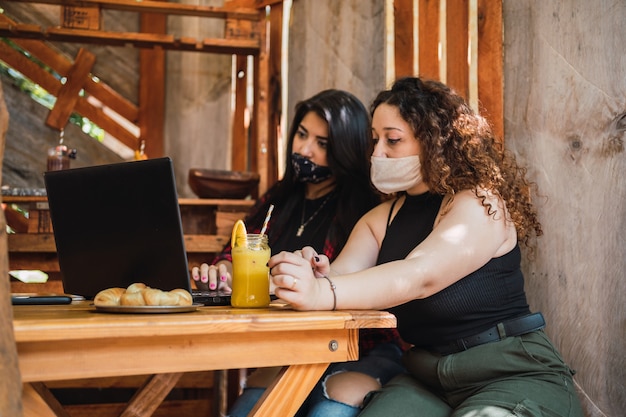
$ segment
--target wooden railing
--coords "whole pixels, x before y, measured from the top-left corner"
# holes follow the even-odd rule
[[[72,62],[39,40],[16,38],[11,38],[12,42],[63,77],[68,81],[64,84],[52,74],[5,42],[0,42],[0,54],[5,62],[57,98],[56,102],[46,121],[47,125],[60,130],[66,125],[71,113],[75,112],[88,119],[132,149],[139,149],[140,137],[106,113],[102,107],[109,108],[127,121],[127,124],[137,127],[139,115],[137,106],[116,92],[106,84],[95,80],[91,75],[91,68],[94,63],[94,55],[84,49],[80,49],[74,62]],[[15,23],[0,13],[0,24],[9,26]],[[80,97],[78,93],[83,87],[88,96]],[[90,100],[86,97],[92,97],[98,101]]]
[[[224,7],[198,6],[160,1],[108,0],[25,0],[31,3],[45,3],[65,7],[86,6],[98,9],[112,9],[140,13],[141,32],[116,32],[68,27],[51,27],[15,22],[0,13],[0,36],[9,39],[58,73],[67,80],[63,83],[4,42],[0,43],[0,55],[4,61],[55,96],[56,102],[46,121],[46,125],[60,130],[66,125],[71,114],[75,112],[87,118],[127,146],[137,151],[143,142],[148,157],[164,156],[165,50],[172,50],[231,54],[237,56],[238,69],[248,55],[254,59],[254,82],[253,113],[248,129],[242,104],[246,102],[246,74],[235,82],[236,103],[233,118],[232,169],[258,171],[261,177],[258,191],[262,192],[277,180],[276,143],[281,104],[272,100],[280,97],[280,45],[282,21],[282,0],[227,0]],[[91,71],[96,58],[86,48],[80,49],[73,63],[59,55],[44,43],[48,41],[56,41],[118,46],[130,45],[140,49],[139,102],[137,106],[114,91],[104,83],[94,81]],[[197,39],[188,37],[179,37],[166,33],[166,20],[168,15],[175,15],[225,19],[224,38]],[[270,25],[266,21],[266,6],[271,6]],[[103,108],[107,108],[119,115],[122,120],[109,115]],[[78,95],[82,88],[87,93],[85,98]],[[87,98],[95,98],[95,103]]]

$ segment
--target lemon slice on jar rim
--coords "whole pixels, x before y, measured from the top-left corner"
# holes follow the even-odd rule
[[[247,240],[247,232],[246,227],[243,220],[237,220],[233,227],[232,231],[231,240],[231,247],[240,246],[246,246]]]

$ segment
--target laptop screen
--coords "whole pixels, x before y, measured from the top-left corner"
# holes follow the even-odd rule
[[[46,172],[44,178],[64,290],[67,294],[78,294],[91,300],[100,290],[112,287],[125,287],[135,282],[141,282],[151,287],[167,291],[177,288],[183,288],[191,291],[188,267],[172,162],[170,158],[153,159]]]

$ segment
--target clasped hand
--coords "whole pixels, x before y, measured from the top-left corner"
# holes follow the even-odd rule
[[[199,290],[206,291],[212,291],[219,290],[228,293],[232,292],[232,279],[228,266],[225,262],[221,262],[216,265],[208,265],[207,263],[203,263],[200,267],[193,267],[191,272],[192,278]]]
[[[328,285],[326,281],[322,282],[318,279],[330,273],[330,263],[326,255],[318,255],[312,247],[306,247],[293,253],[284,251],[270,258],[269,263],[271,280],[275,287],[274,291],[277,297],[288,303],[296,310],[324,310],[333,308],[329,302]]]

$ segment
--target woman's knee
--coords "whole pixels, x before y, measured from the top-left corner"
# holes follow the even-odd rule
[[[327,377],[324,382],[324,393],[329,399],[355,407],[361,407],[365,397],[369,392],[377,390],[381,388],[380,382],[368,375],[358,372],[345,371],[333,374]]]

